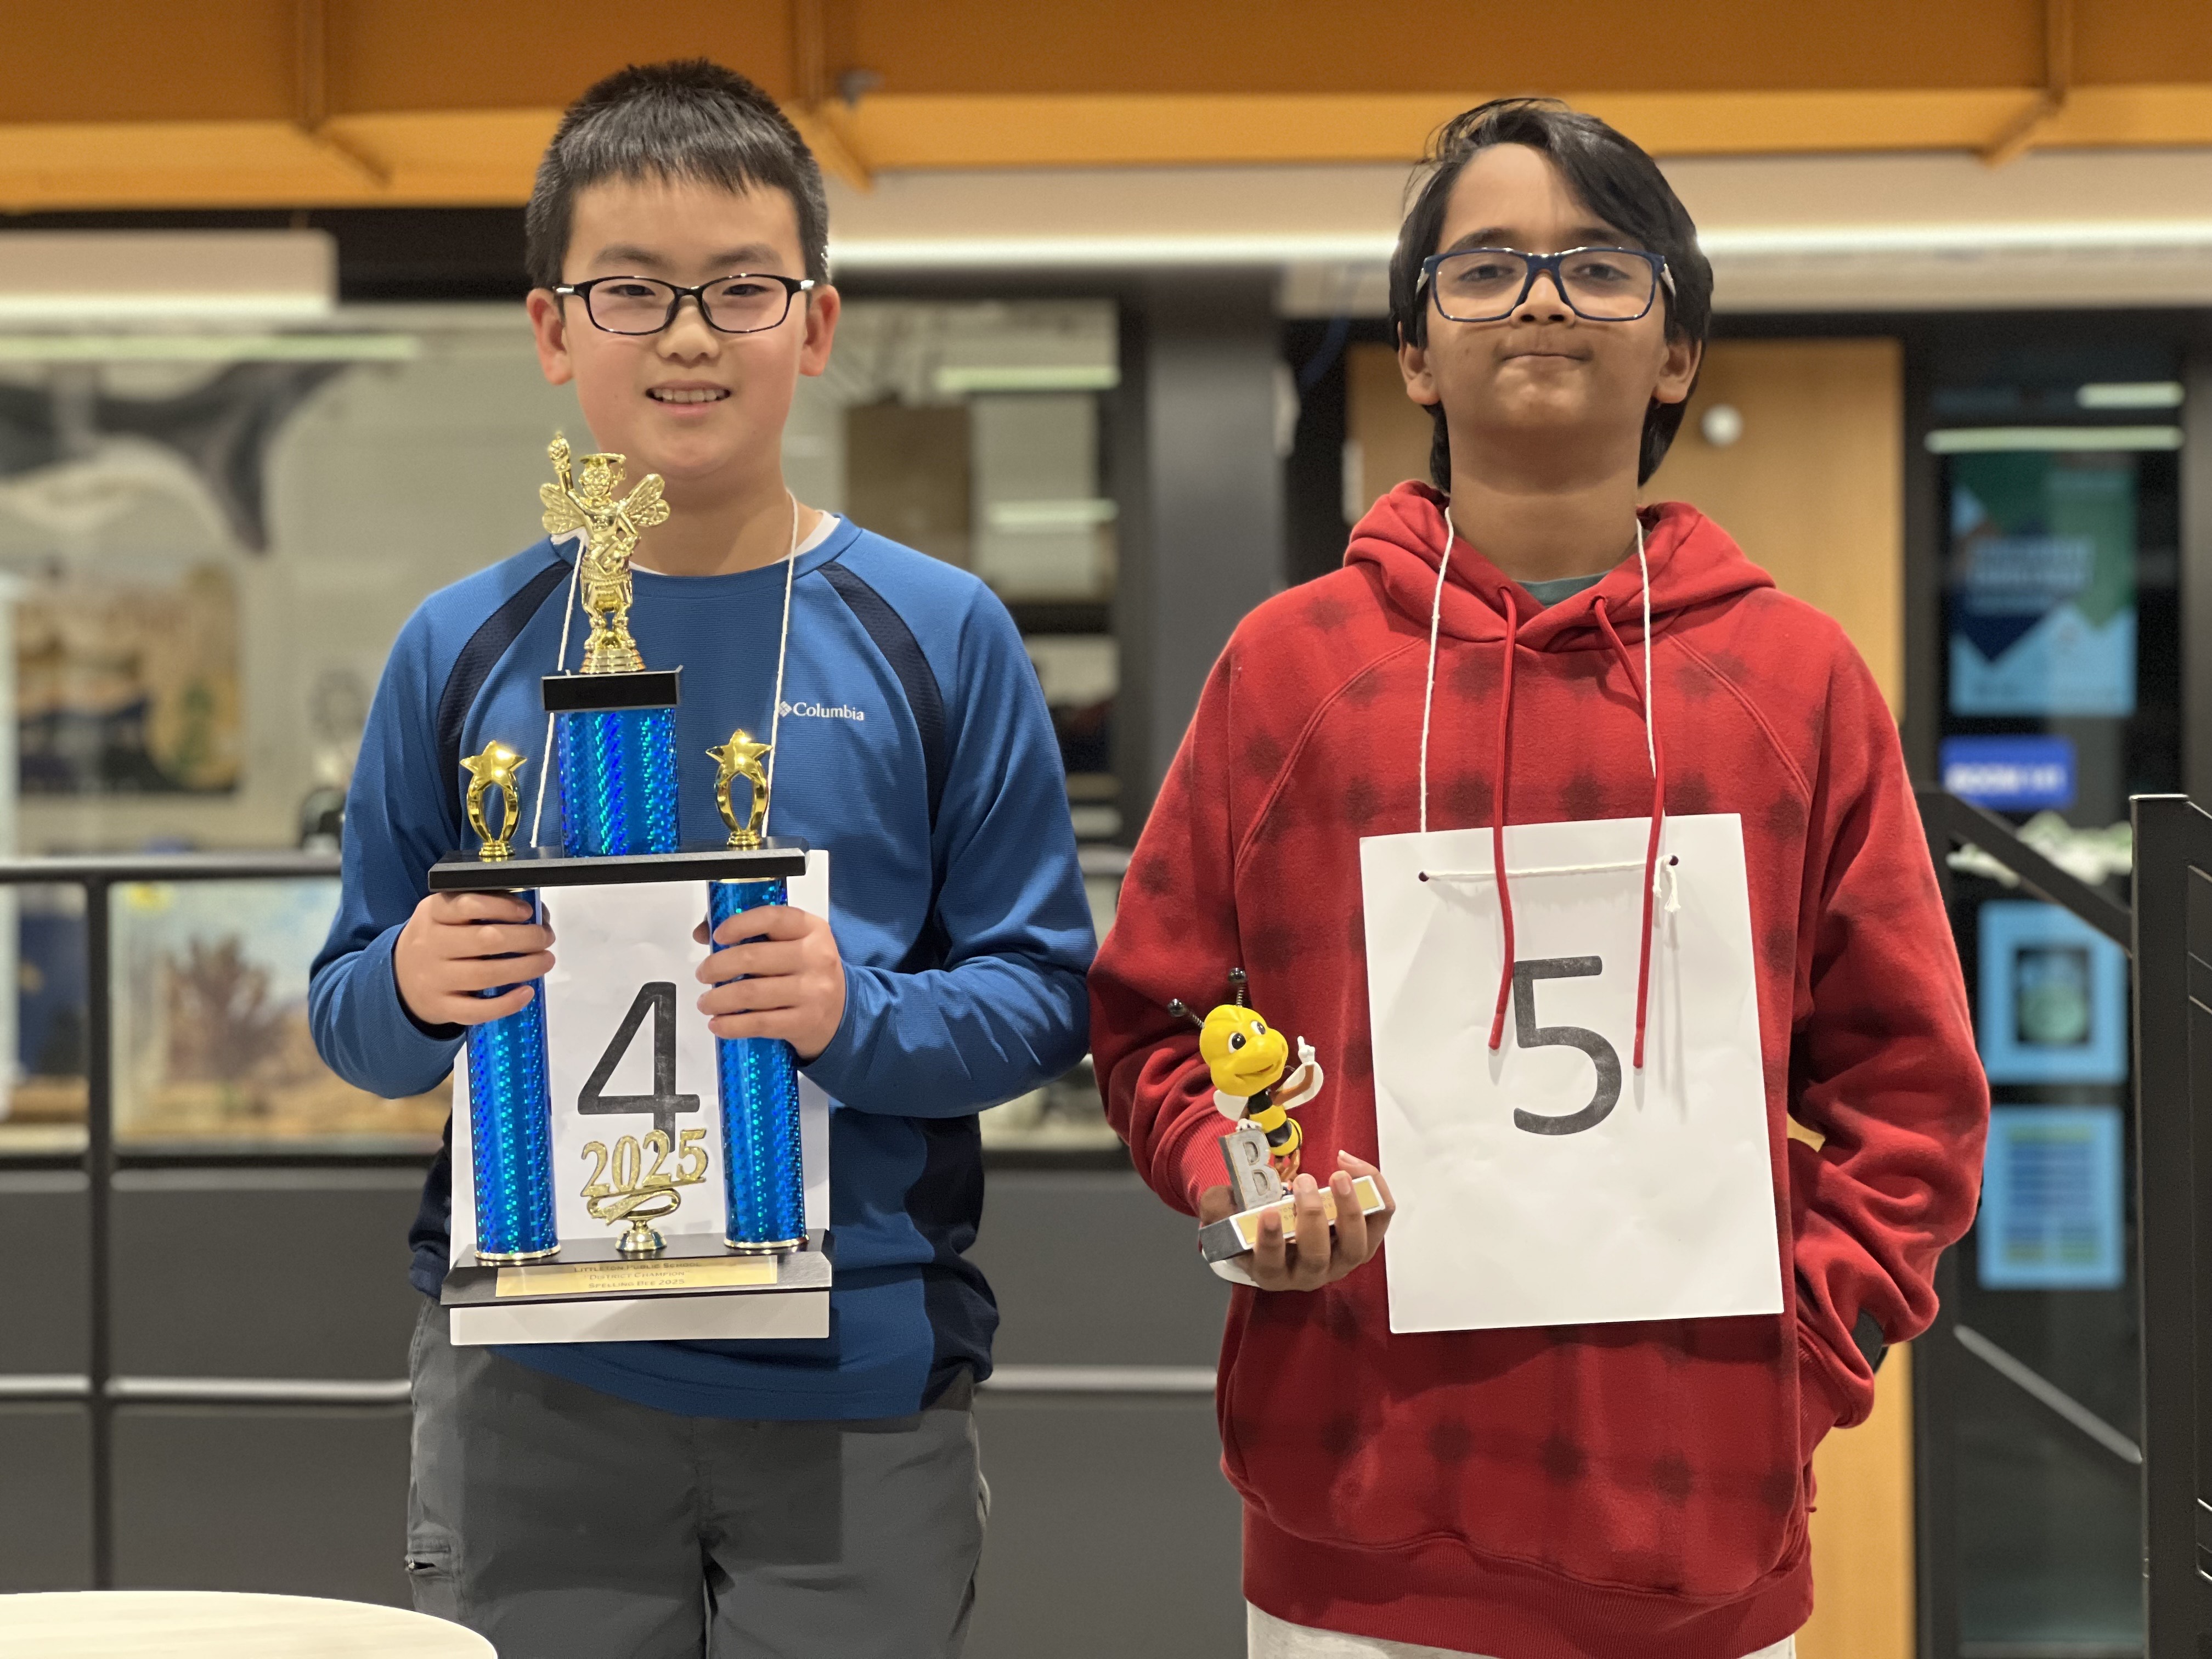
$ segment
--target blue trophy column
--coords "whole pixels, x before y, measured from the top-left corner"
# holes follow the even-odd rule
[[[678,848],[678,803],[674,708],[669,707],[569,709],[556,714],[556,726],[563,848],[569,856],[616,856],[646,853],[671,854]]]
[[[542,981],[536,981],[531,1002],[514,1014],[469,1028],[467,1040],[471,1146],[477,1258],[484,1261],[520,1261],[549,1257],[558,1250],[552,1168],[551,1112]],[[542,917],[542,908],[532,894],[532,908]],[[488,997],[502,994],[509,987],[485,993]]]
[[[798,1068],[795,1054],[788,1042],[768,1038],[716,1040],[727,1208],[726,1245],[733,1251],[762,1252],[789,1249],[804,1244],[806,1236]],[[787,902],[784,880],[720,881],[708,883],[711,927],[750,908]]]

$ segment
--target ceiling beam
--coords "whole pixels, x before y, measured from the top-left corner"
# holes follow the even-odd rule
[[[2044,86],[2036,99],[2006,126],[1984,153],[1984,160],[1991,167],[2002,166],[2024,153],[2050,130],[2064,111],[2072,88],[2075,31],[2072,0],[2045,0],[2043,16]]]

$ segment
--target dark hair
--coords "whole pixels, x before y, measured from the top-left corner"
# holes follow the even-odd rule
[[[784,191],[794,204],[805,276],[826,283],[828,210],[822,173],[813,154],[773,100],[751,81],[704,58],[624,68],[597,82],[565,112],[538,170],[525,221],[526,269],[534,285],[550,288],[561,283],[577,191],[605,179],[655,178],[705,182],[737,192],[756,189]]]
[[[1437,251],[1449,198],[1462,168],[1481,149],[1501,144],[1522,144],[1547,156],[1584,206],[1647,250],[1664,256],[1674,285],[1661,289],[1669,337],[1705,343],[1710,329],[1712,283],[1711,266],[1697,244],[1695,225],[1656,164],[1641,148],[1605,123],[1551,99],[1515,98],[1492,100],[1454,118],[1433,136],[1426,158],[1408,185],[1410,203],[1389,270],[1390,315],[1399,342],[1425,344],[1429,295],[1419,284],[1423,260]],[[1684,418],[1687,399],[1677,404],[1653,403],[1644,416],[1638,482],[1646,482],[1660,465]],[[1431,478],[1440,489],[1450,487],[1450,463],[1445,413],[1440,404],[1429,408],[1435,426],[1431,454]]]

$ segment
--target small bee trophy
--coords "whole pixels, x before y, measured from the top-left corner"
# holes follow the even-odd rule
[[[1294,1046],[1249,1004],[1245,970],[1233,967],[1228,974],[1231,1000],[1216,1006],[1202,1019],[1178,998],[1167,1003],[1168,1013],[1198,1030],[1200,1056],[1215,1086],[1215,1108],[1237,1127],[1219,1142],[1237,1212],[1200,1230],[1200,1252],[1209,1263],[1224,1262],[1253,1249],[1259,1238],[1259,1218],[1271,1209],[1281,1216],[1285,1238],[1294,1237],[1294,1202],[1285,1183],[1297,1175],[1304,1135],[1301,1125],[1287,1115],[1316,1097],[1327,1080],[1313,1048],[1300,1038]],[[1380,1190],[1370,1176],[1356,1181],[1353,1194],[1364,1213],[1375,1213],[1383,1206]],[[1320,1193],[1325,1215],[1333,1226],[1335,1217],[1334,1195],[1324,1183]]]
[[[648,670],[630,633],[629,617],[633,599],[632,560],[642,532],[668,520],[661,477],[649,474],[624,498],[624,457],[609,453],[588,454],[574,468],[566,439],[557,433],[549,449],[556,482],[540,486],[544,525],[549,534],[581,533],[575,582],[589,628],[580,673],[548,675],[543,681],[544,706],[554,717],[564,853],[595,857],[677,851],[678,835],[675,714],[680,697],[680,670]]]
[[[724,1168],[727,1203],[726,1249],[741,1253],[777,1253],[799,1248],[805,1240],[804,1180],[797,1058],[789,1042],[772,1038],[717,1039],[717,1061],[725,1147]],[[770,750],[739,728],[726,744],[708,752],[719,763],[715,797],[733,849],[761,848],[769,802],[769,778],[761,763]],[[710,929],[745,910],[788,902],[787,883],[778,878],[708,882]],[[748,787],[747,809],[740,820],[733,787],[741,781]]]
[[[477,1259],[485,1263],[516,1263],[550,1259],[559,1249],[555,1205],[551,1112],[543,980],[531,981],[532,999],[515,1012],[468,1028],[467,1045]],[[486,863],[507,860],[520,810],[515,775],[526,758],[498,741],[489,741],[480,753],[461,762],[469,779],[465,799],[466,817],[481,842],[478,857]],[[502,817],[496,834],[490,829],[484,811],[496,791]],[[526,894],[535,919],[543,919],[538,894]],[[495,998],[516,988],[511,985],[489,988],[480,994]]]

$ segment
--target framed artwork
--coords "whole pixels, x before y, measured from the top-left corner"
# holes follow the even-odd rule
[[[223,793],[237,788],[242,769],[243,738],[239,680],[238,603],[234,577],[217,563],[165,574],[64,574],[30,583],[18,605],[15,621],[20,765],[22,791],[32,795]]]

